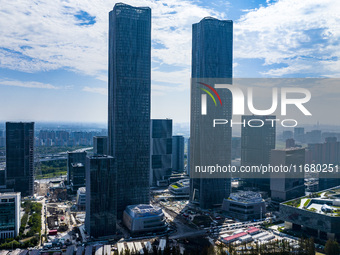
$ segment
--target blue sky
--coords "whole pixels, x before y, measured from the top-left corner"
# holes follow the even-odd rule
[[[267,0],[193,1],[171,0],[158,1],[146,0],[132,0],[124,2],[136,6],[148,6],[152,8],[152,118],[173,118],[175,123],[184,123],[189,121],[190,97],[191,25],[208,16],[224,19],[232,19],[234,23],[234,77],[242,78],[273,77],[340,77],[339,44],[340,2],[332,0],[283,0],[273,1]],[[73,122],[107,122],[107,89],[108,13],[117,1],[81,0],[47,0],[26,1],[12,0],[2,4],[0,8],[0,120],[64,121]]]

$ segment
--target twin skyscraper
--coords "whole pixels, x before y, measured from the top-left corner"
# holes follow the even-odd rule
[[[95,210],[87,215],[87,231],[94,236],[100,236],[99,228],[113,231],[106,231],[102,235],[110,235],[115,233],[116,218],[122,218],[123,212],[128,205],[143,204],[148,204],[150,200],[150,185],[149,181],[150,169],[150,119],[151,85],[151,9],[147,7],[134,7],[121,3],[117,3],[109,14],[109,74],[108,97],[108,120],[109,154],[107,158],[108,164],[99,163],[100,159],[93,155],[91,169],[91,176],[86,176],[87,186],[106,177],[108,178],[104,187],[92,186],[99,191],[95,194],[111,194],[107,198],[116,203],[116,207],[109,202],[102,200],[102,205],[95,202],[97,208],[86,206]],[[206,18],[193,26],[192,78],[232,78],[232,21],[223,21],[212,18]],[[195,194],[193,202],[199,202],[202,207],[212,206],[217,200],[221,201],[229,195],[230,181],[220,179],[205,181],[196,180],[192,184],[192,190]],[[223,159],[226,165],[230,163],[231,129],[227,127],[223,147]],[[190,151],[196,155],[204,152],[203,148],[195,144],[196,139],[192,139]],[[106,216],[113,218],[105,220],[99,216],[108,210]],[[90,194],[91,199],[87,202],[93,204],[92,200],[101,197]],[[112,208],[117,208],[113,214]],[[114,188],[109,186],[114,184]],[[100,171],[104,171],[101,175]],[[218,198],[214,197],[218,194]]]

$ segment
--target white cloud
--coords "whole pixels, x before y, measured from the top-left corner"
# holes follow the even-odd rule
[[[0,48],[0,67],[27,72],[43,71],[64,68],[84,74],[94,76],[101,80],[105,80],[105,72],[107,72],[108,36],[108,12],[111,11],[116,1],[86,0],[80,0],[64,1],[60,0],[52,1],[45,0],[39,1],[32,1],[12,0],[2,4],[0,12],[0,29],[1,33]],[[152,8],[152,40],[164,47],[160,49],[154,49],[152,53],[153,61],[184,67],[189,67],[191,58],[191,25],[206,16],[212,15],[222,17],[220,14],[206,8],[200,7],[189,1],[173,0],[158,1],[148,0],[131,0],[126,3],[136,6],[148,6]],[[74,17],[81,11],[87,12],[90,16],[95,17],[95,25],[79,26],[79,21]]]
[[[93,76],[100,80],[107,81],[108,25],[108,13],[117,1],[83,0],[61,1],[63,0],[50,1],[46,0],[34,1],[13,0],[3,3],[0,12],[0,29],[1,33],[0,48],[0,67],[27,72],[47,71],[61,68],[65,68],[75,72]],[[265,65],[280,64],[285,64],[284,68],[276,66],[262,75],[277,76],[298,73],[312,73],[316,70],[326,76],[340,75],[339,44],[340,32],[338,28],[340,20],[338,13],[340,9],[340,2],[332,0],[280,0],[270,2],[268,6],[248,11],[238,20],[234,22],[234,56],[235,60],[252,58],[264,60]],[[198,6],[194,1],[168,0],[159,1],[149,0],[130,0],[126,3],[136,6],[148,6],[152,8],[152,36],[153,42],[152,59],[154,68],[152,74],[153,82],[164,81],[166,77],[185,87],[190,76],[191,48],[191,28],[193,23],[198,22],[205,16],[214,16],[218,18],[226,18],[224,13],[230,4],[220,8],[221,12],[205,7]],[[95,25],[79,26],[79,21],[75,17],[80,11],[84,11],[96,19]],[[159,63],[183,68],[184,71],[163,72],[159,68]],[[324,40],[315,41],[313,35],[305,32],[320,29],[321,36]],[[223,1],[217,1],[213,4],[221,5]],[[234,66],[239,69],[241,64]]]
[[[108,91],[107,88],[91,87],[86,86],[86,87],[83,88],[83,91],[94,93],[96,93],[104,95],[108,95]]]
[[[300,73],[317,73],[324,76],[340,76],[339,61],[337,58],[340,56],[340,32],[339,28],[340,18],[338,14],[340,10],[340,2],[329,0],[303,0],[299,1],[291,0],[280,0],[265,7],[261,7],[255,10],[251,10],[240,18],[235,25],[234,32],[235,43],[234,54],[235,58],[252,58],[263,59],[265,65],[280,64],[285,64],[285,67],[275,68],[263,73],[264,75],[279,76]]]
[[[30,88],[48,89],[59,89],[59,88],[53,85],[47,83],[43,83],[32,81],[28,81],[10,80],[0,80],[0,85],[9,86],[21,87]]]

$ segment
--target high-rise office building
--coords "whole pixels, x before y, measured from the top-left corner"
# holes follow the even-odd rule
[[[95,238],[115,235],[116,231],[117,211],[116,173],[117,173],[115,166],[114,157],[101,155],[99,156],[88,156],[86,160],[86,214],[85,225],[86,231]]]
[[[77,164],[85,166],[86,162],[86,158],[87,152],[85,151],[81,152],[68,152],[67,165],[67,180],[69,185],[71,185],[72,184],[74,175],[73,170],[74,169],[72,165],[73,164]],[[85,176],[85,169],[84,171],[83,170]],[[75,191],[76,193],[76,190]]]
[[[321,143],[322,139],[321,141],[322,134],[321,136],[321,130],[311,130],[313,131],[306,132],[305,137],[304,135],[305,139],[305,142],[309,144],[309,143],[313,144],[311,143]]]
[[[188,138],[187,149],[187,163],[186,170],[186,174],[190,176],[190,137]]]
[[[19,233],[19,231],[21,220],[20,214],[21,196],[19,192],[10,192],[6,193],[0,193],[0,241],[8,238],[12,238],[16,237]]]
[[[212,178],[210,179],[198,177],[193,178],[192,174],[195,166],[224,165],[229,165],[231,162],[231,127],[227,125],[222,125],[216,129],[212,130],[213,119],[220,118],[231,119],[232,115],[231,94],[224,92],[219,93],[223,104],[216,107],[212,100],[207,100],[207,106],[208,114],[201,116],[201,105],[202,91],[198,82],[202,79],[221,78],[232,78],[233,21],[229,20],[220,20],[208,17],[201,20],[199,23],[193,24],[192,31],[192,70],[191,93],[191,112],[190,141],[190,172],[192,179],[190,185],[190,201],[194,203],[198,203],[201,208],[211,208],[222,204],[224,198],[228,198],[230,193],[230,178]]]
[[[241,158],[241,137],[232,137],[232,150],[231,154],[232,156],[231,155],[232,160],[239,159]]]
[[[70,184],[71,189],[73,193],[76,193],[79,188],[85,186],[85,181],[86,177],[85,170],[85,165],[82,163],[72,163],[71,166],[71,170],[72,176]]]
[[[292,137],[291,139],[287,139],[286,141],[286,145],[285,148],[288,148],[286,149],[291,148],[297,147],[296,146],[295,141]]]
[[[21,122],[17,123],[11,122],[6,122],[6,178],[7,188],[14,189],[15,192],[21,192],[21,197],[28,196],[32,196],[34,191],[34,122],[26,123]]]
[[[283,141],[287,141],[285,140],[289,139],[293,138],[293,132],[289,130],[286,130],[282,132],[282,137]]]
[[[340,161],[340,142],[337,141],[337,137],[325,137],[325,143],[316,143],[308,144],[308,147],[306,149],[306,164],[313,165],[321,164],[325,167],[331,167],[326,171],[322,171],[318,173],[319,181],[319,186],[318,190],[322,190],[334,187],[340,185],[340,180],[336,171],[332,170],[332,166],[339,165]]]
[[[171,175],[172,169],[172,119],[151,119],[151,139],[150,152],[151,154],[150,185],[157,186],[168,185],[168,180]]]
[[[333,164],[335,165],[340,163],[340,142],[336,140],[338,139],[335,137],[326,137],[324,143],[314,143],[308,144],[308,146],[306,152],[306,163],[311,164]]]
[[[141,204],[149,204],[149,194],[150,188],[149,184],[150,166],[150,112],[151,72],[151,9],[147,7],[134,7],[121,3],[117,3],[109,15],[109,96],[108,100],[109,104],[108,109],[109,117],[108,121],[109,155],[114,156],[117,166],[117,189],[118,199],[117,203],[118,213],[118,218],[122,218],[123,212],[128,205]]]
[[[291,172],[278,171],[271,174],[270,186],[271,188],[271,196],[272,200],[281,202],[303,196],[305,195],[304,178],[304,172],[297,171],[295,172],[291,171]],[[289,149],[276,149],[271,151],[271,158],[270,162],[271,166],[286,166],[290,167],[295,165],[299,169],[298,167],[305,164],[305,148],[291,148]]]
[[[270,154],[272,149],[275,149],[275,145],[276,131],[275,121],[267,121],[265,120],[275,119],[276,117],[272,115],[263,116],[257,115],[258,116],[250,115],[243,115],[242,118],[242,123],[245,121],[246,125],[241,127],[241,166],[253,166],[268,165],[270,162]],[[245,181],[246,185],[257,188],[262,191],[270,192],[270,178],[246,178]],[[247,124],[251,120],[252,120],[252,126],[248,125]],[[263,126],[259,127],[262,123],[264,123]],[[256,119],[260,121],[257,121],[252,119]]]
[[[108,137],[106,136],[96,136],[94,137],[93,138],[93,151],[95,155],[108,155]]]
[[[4,168],[1,168],[0,171],[0,191],[4,189],[6,189],[6,172]]]
[[[182,136],[173,136],[172,139],[172,169],[175,171],[179,172],[183,172],[184,170],[184,137]]]
[[[5,146],[5,142],[4,131],[2,130],[0,130],[0,147],[4,147]]]
[[[295,127],[294,130],[294,140],[299,142],[302,143],[305,141],[305,131],[303,127]]]
[[[334,187],[340,185],[340,180],[339,175],[337,170],[335,170],[331,171],[332,165],[333,167],[339,165],[340,161],[340,142],[336,140],[338,139],[335,137],[327,137],[326,136],[325,141],[322,145],[322,162],[325,167],[325,164],[329,166],[329,171],[323,171],[319,173],[319,190],[322,190]]]

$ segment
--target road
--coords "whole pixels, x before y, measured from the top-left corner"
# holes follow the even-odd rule
[[[177,231],[169,236],[169,238],[174,239],[184,238],[189,237],[195,237],[197,236],[206,235],[206,230],[199,230],[195,228],[190,227],[185,221],[185,219],[179,217],[181,217],[181,216],[176,214],[176,213],[168,209],[163,207],[163,212],[166,218],[167,218],[176,225],[176,229]]]
[[[41,236],[45,235],[46,227],[46,213],[45,198],[42,200],[37,202],[42,204],[41,217]],[[42,239],[41,237],[39,244],[39,246],[43,247]]]
[[[67,175],[63,175],[60,177],[47,178],[43,179],[38,179],[34,180],[40,183],[49,183],[51,181],[61,181],[66,179],[67,177]]]

